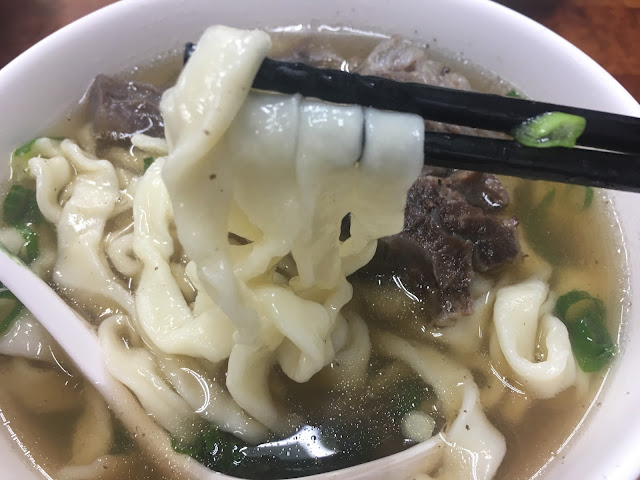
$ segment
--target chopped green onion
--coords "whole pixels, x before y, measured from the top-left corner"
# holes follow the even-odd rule
[[[49,136],[47,137],[37,137],[19,147],[13,152],[13,156],[20,157],[26,156],[31,153],[36,142],[40,138],[49,138],[56,141],[62,141],[67,138],[63,136]]]
[[[117,418],[112,419],[113,431],[113,440],[112,445],[108,452],[111,455],[116,455],[123,454],[130,451],[135,445],[134,441],[126,428]]]
[[[390,405],[390,416],[396,417],[397,421],[401,421],[404,416],[408,413],[419,408],[421,403],[428,395],[428,389],[426,385],[420,378],[409,377],[399,382],[395,387],[390,399],[385,401]]]
[[[593,311],[587,311],[580,319],[568,326],[568,330],[571,343],[577,361],[581,369],[586,372],[592,372],[597,371],[604,367],[615,354],[615,348],[609,333],[600,318],[595,315]]]
[[[558,233],[555,228],[550,228],[550,223],[549,219],[551,215],[553,203],[556,196],[556,189],[552,188],[546,192],[541,200],[531,208],[519,210],[518,213],[527,241],[536,252],[553,265],[559,264],[563,262],[563,252],[555,248],[558,243],[552,240],[556,235],[560,236],[564,236],[564,232]],[[532,202],[532,191],[526,190],[526,198]],[[522,202],[518,205],[526,205],[526,202]]]
[[[21,248],[19,255],[28,266],[39,256],[38,236],[34,230],[25,224],[18,224],[14,227],[19,231],[25,242]]]
[[[516,98],[522,98],[522,97],[518,92],[517,90],[513,89],[510,90],[510,91],[505,94],[505,96]]]
[[[4,333],[8,330],[12,323],[25,306],[15,297],[15,295],[2,284],[0,282],[0,334]]]
[[[18,184],[13,184],[6,196],[3,205],[3,213],[5,222],[14,226],[21,223],[40,223],[42,220],[42,215],[38,208],[35,191]]]
[[[147,157],[143,159],[144,165],[144,172],[146,172],[151,165],[152,165],[155,160],[153,157]]]
[[[588,292],[580,290],[573,290],[558,298],[556,305],[556,315],[566,324],[573,352],[581,369],[586,372],[594,372],[604,367],[615,354],[615,347],[605,324],[606,312],[603,301],[598,298],[593,297]]]
[[[39,148],[34,148],[38,139],[43,138],[48,138],[55,141],[62,141],[66,138],[62,136],[50,136],[48,137],[39,137],[34,139],[18,148],[12,153],[10,161],[11,173],[11,179],[15,182],[22,182],[29,178],[29,167],[28,163],[31,158],[39,156],[41,153]]]
[[[25,215],[29,204],[29,198],[31,191],[28,189],[20,185],[14,184],[6,195],[3,206],[4,221],[10,224],[14,224],[21,221]]]
[[[595,191],[593,187],[588,187],[577,185],[571,185],[567,184],[559,192],[562,196],[558,199],[566,210],[578,213],[589,209],[593,202],[595,194]]]
[[[229,474],[242,463],[248,460],[242,450],[248,446],[243,441],[231,434],[220,430],[214,426],[210,426],[202,431],[193,444],[187,445],[182,445],[179,440],[172,438],[171,445],[174,451],[188,455],[210,468],[220,472]]]
[[[37,139],[38,138],[35,138],[20,147],[17,148],[14,152],[14,156],[21,157],[26,155],[30,153],[34,146]]]
[[[10,180],[17,182],[23,182],[29,178],[29,174],[28,157],[18,157],[12,156],[10,162]]]
[[[577,140],[584,130],[586,126],[586,121],[583,117],[559,112],[548,112],[528,120],[515,129],[514,135],[517,141],[525,146],[541,148],[552,147],[564,147],[571,148],[575,146]]]
[[[592,297],[590,293],[582,290],[573,290],[558,298],[556,305],[556,314],[561,320],[570,322],[576,319],[569,315],[570,308],[583,301],[587,301],[593,309],[596,309],[603,317],[605,313],[605,308],[603,303],[600,299]]]
[[[555,198],[556,193],[555,189],[552,189],[546,193],[540,202],[536,207],[533,208],[537,209],[542,210],[549,208],[553,202]]]
[[[594,197],[594,188],[589,186],[588,186],[586,187],[585,188],[585,196],[584,201],[582,207],[583,211],[587,209],[592,205]]]

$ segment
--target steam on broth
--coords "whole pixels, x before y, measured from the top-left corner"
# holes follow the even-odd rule
[[[322,369],[312,374],[287,369],[285,361],[268,369],[268,393],[277,409],[256,419],[244,412],[233,428],[220,429],[198,419],[189,427],[159,422],[172,434],[174,451],[189,454],[209,467],[243,478],[287,478],[338,469],[388,456],[453,429],[453,419],[438,383],[424,380],[431,375],[411,360],[419,356],[436,364],[444,358],[471,373],[463,380],[474,387],[484,415],[504,439],[506,451],[494,479],[528,479],[558,454],[602,388],[608,369],[586,374],[578,366],[557,381],[553,395],[531,375],[529,384],[509,366],[512,353],[494,325],[501,307],[509,318],[509,295],[542,295],[535,316],[557,329],[560,323],[553,315],[555,299],[573,290],[585,291],[606,305],[608,332],[618,332],[625,281],[621,255],[612,246],[621,243],[613,229],[606,197],[586,188],[503,178],[488,191],[504,199],[476,205],[459,189],[470,178],[453,173],[428,170],[418,179],[430,193],[425,197],[442,209],[441,198],[454,198],[458,209],[507,238],[501,244],[477,237],[475,244],[487,245],[490,265],[477,259],[484,247],[461,246],[469,275],[454,278],[452,293],[410,280],[400,259],[407,251],[395,247],[384,233],[379,245],[391,245],[386,258],[379,249],[372,262],[348,276],[354,297],[341,309],[349,323],[331,339],[343,335],[342,345]],[[20,318],[52,351],[25,357],[0,343],[1,410],[20,440],[29,447],[36,462],[55,478],[167,478],[158,464],[160,456],[141,452],[133,432],[128,433],[33,318]],[[139,177],[159,176],[165,145],[147,137],[132,145],[130,136],[112,138],[96,136],[90,121],[91,107],[85,103],[69,120],[55,127],[50,134],[75,140],[82,149],[115,166],[116,195],[100,242],[115,278],[113,285],[132,296],[142,285],[133,249],[135,199],[144,187]],[[270,57],[292,59],[320,66],[378,74],[401,60],[393,56],[398,49],[426,51],[428,69],[418,73],[441,85],[505,94],[512,88],[499,78],[434,49],[379,37],[318,32],[292,33],[280,32],[274,34]],[[39,254],[31,266],[96,326],[113,322],[115,333],[126,330],[126,303],[96,294],[81,295],[69,284],[56,280],[56,230],[51,221],[28,223],[37,237]],[[199,310],[197,293],[204,290],[190,266],[189,246],[180,243],[180,224],[168,226],[166,233],[176,246],[166,261],[181,296],[193,311]],[[198,361],[154,346],[163,378],[178,378],[178,370],[194,369],[219,382],[231,367],[228,352],[213,361],[203,353]],[[125,76],[166,88],[173,85],[183,65],[176,55]],[[288,253],[269,266],[280,285],[287,285],[303,270]],[[533,364],[552,359],[550,341],[541,327],[537,327]],[[33,152],[49,160],[60,153],[62,139],[54,137],[35,144]],[[24,256],[24,239],[11,231],[6,218],[0,241]],[[55,202],[68,203],[77,184],[61,181]],[[139,338],[126,338],[128,349],[154,343],[135,325]],[[422,473],[444,477],[460,470],[445,463]],[[376,50],[392,59],[389,63],[367,65],[367,58]],[[18,179],[14,170],[13,184],[35,190],[36,184],[28,174]],[[446,268],[438,272],[434,256],[429,264],[442,287]],[[181,396],[190,387],[185,379],[170,387]],[[205,454],[210,442],[225,452],[225,456]],[[343,241],[358,229],[342,222]],[[459,239],[463,227],[453,225],[446,235]],[[82,432],[94,432],[85,446],[76,443]],[[252,242],[234,232],[232,246]],[[510,245],[516,250],[507,259],[495,258]],[[236,390],[229,386],[231,401],[246,402]],[[308,296],[330,301],[321,288]],[[411,81],[414,69],[395,72]],[[70,178],[84,172],[76,164]],[[414,235],[405,221],[403,234]],[[567,365],[574,361],[568,349]],[[293,451],[299,460],[287,460]]]

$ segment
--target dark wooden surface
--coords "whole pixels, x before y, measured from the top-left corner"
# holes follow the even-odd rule
[[[640,0],[500,0],[501,2],[519,10],[550,28],[576,45],[597,61],[624,85],[636,99],[640,100]],[[0,67],[41,39],[68,23],[92,11],[110,3],[115,0],[2,0],[0,15]]]

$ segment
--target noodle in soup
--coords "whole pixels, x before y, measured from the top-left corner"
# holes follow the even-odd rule
[[[268,93],[248,92],[255,70],[270,47],[269,56],[361,73],[500,94],[513,94],[511,86],[488,72],[434,49],[398,38],[320,32],[272,33],[273,47],[265,34],[215,27],[206,33],[183,70],[178,54],[123,78],[98,77],[74,118],[13,152],[11,181],[2,187],[4,206],[0,241],[51,285],[96,328],[109,369],[166,432],[166,451],[148,454],[136,442],[136,432],[121,423],[93,387],[85,382],[42,326],[5,290],[2,307],[7,322],[0,340],[0,409],[14,432],[43,470],[56,479],[171,478],[164,465],[172,455],[187,455],[215,471],[244,479],[292,478],[353,467],[433,442],[440,451],[410,478],[530,479],[563,449],[605,383],[611,349],[600,360],[583,356],[576,325],[586,317],[617,338],[625,280],[606,197],[593,189],[422,166],[421,118]],[[426,129],[482,134],[468,129],[426,122]]]

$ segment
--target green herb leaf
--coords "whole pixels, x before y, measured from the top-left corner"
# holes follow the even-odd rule
[[[586,187],[585,188],[585,194],[584,201],[582,207],[583,211],[587,209],[592,205],[594,197],[594,189],[595,188],[588,186]]]
[[[38,235],[32,228],[24,224],[16,224],[15,227],[19,232],[23,238],[25,242],[20,250],[19,255],[24,262],[28,265],[32,263],[39,255]]]
[[[20,313],[25,306],[17,299],[13,293],[0,283],[0,334],[4,334],[8,330],[15,319]]]
[[[210,426],[202,431],[194,443],[187,445],[182,444],[178,439],[172,438],[171,445],[175,452],[188,455],[195,459],[209,468],[224,473],[233,473],[232,470],[245,460],[246,456],[241,452],[248,445],[238,438],[231,434],[220,430],[214,426]]]
[[[3,209],[4,221],[9,224],[14,226],[23,223],[40,223],[42,220],[42,215],[37,205],[36,192],[23,186],[18,184],[13,184],[6,196],[3,205]]]
[[[615,348],[609,333],[600,318],[592,311],[587,311],[575,322],[568,326],[569,336],[576,359],[581,369],[586,372],[592,372],[597,371],[604,367],[615,354]]]
[[[113,434],[113,443],[108,453],[111,455],[117,455],[129,452],[135,447],[135,443],[131,436],[120,420],[112,415]]]
[[[586,372],[596,371],[604,367],[615,354],[615,347],[605,323],[606,315],[606,310],[601,299],[594,297],[588,292],[581,290],[573,290],[559,297],[556,303],[556,315],[566,324],[573,352],[581,369]]]
[[[394,391],[389,401],[391,415],[395,416],[397,421],[401,421],[406,414],[414,410],[418,409],[423,400],[428,396],[428,390],[426,385],[420,378],[414,377],[409,377],[399,382],[394,388]]]
[[[583,117],[559,112],[548,112],[528,120],[514,130],[514,135],[517,141],[526,146],[539,148],[558,147],[564,147],[571,148],[575,146],[577,140],[583,132],[586,126],[586,121]]]
[[[35,138],[20,147],[17,148],[14,152],[14,156],[21,157],[26,155],[30,153],[34,146],[37,139],[38,138]]]
[[[512,89],[506,93],[505,96],[516,98],[523,98],[518,92],[517,90],[513,89]]]
[[[39,156],[41,152],[36,148],[36,142],[41,138],[48,138],[55,141],[63,141],[66,137],[58,136],[51,136],[47,137],[39,137],[34,139],[18,148],[12,153],[10,161],[11,171],[11,179],[15,182],[23,182],[29,178],[29,167],[28,162],[31,158]]]
[[[550,222],[551,208],[554,202],[556,195],[556,189],[552,188],[546,192],[541,200],[533,207],[519,210],[518,214],[527,240],[533,249],[546,260],[555,265],[562,263],[564,259],[564,252],[555,247],[559,244],[553,239],[557,236],[564,236],[564,232],[558,232],[556,228],[550,228]],[[516,203],[519,205],[525,205],[533,203],[533,195],[529,184],[524,189],[520,189],[517,193],[523,196],[523,201]]]
[[[590,303],[594,300],[600,300],[598,299],[594,299],[589,292],[581,290],[573,290],[558,298],[556,302],[556,314],[563,322],[567,322],[575,320],[574,318],[568,320],[568,313],[570,308],[576,304],[586,300]],[[600,301],[598,308],[602,303]],[[603,304],[601,308],[604,308]]]
[[[155,160],[153,157],[147,157],[143,159],[144,165],[144,172],[146,172],[151,165],[152,165]]]

